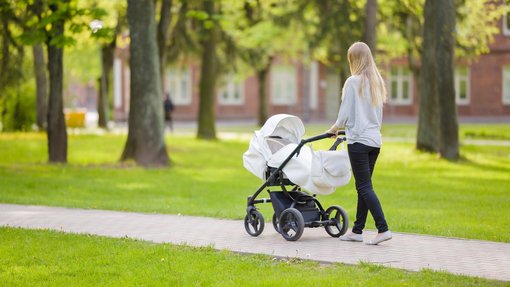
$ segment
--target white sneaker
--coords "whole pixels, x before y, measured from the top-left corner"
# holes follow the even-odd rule
[[[340,236],[340,240],[343,241],[364,242],[363,241],[363,239],[362,234],[356,234],[352,232],[350,232],[344,235]]]
[[[390,231],[385,231],[387,232],[379,233],[377,234],[374,239],[370,240],[365,243],[368,245],[376,245],[382,242],[392,239],[392,235]]]

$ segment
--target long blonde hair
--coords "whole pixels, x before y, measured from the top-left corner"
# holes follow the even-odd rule
[[[371,101],[372,105],[377,106],[381,105],[386,101],[387,93],[384,82],[378,70],[369,47],[364,42],[357,42],[352,44],[347,53],[351,74],[361,76],[361,83],[359,93],[362,98],[364,95],[364,89],[367,82],[369,83]]]

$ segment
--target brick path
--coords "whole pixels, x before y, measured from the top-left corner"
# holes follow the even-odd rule
[[[245,253],[258,253],[281,257],[293,257],[328,262],[341,262],[351,264],[370,262],[386,266],[416,271],[426,268],[458,274],[510,281],[510,244],[484,241],[458,239],[399,233],[394,232],[394,239],[377,246],[369,246],[361,243],[343,242],[331,237],[321,228],[314,229],[306,228],[300,240],[296,242],[286,242],[273,228],[270,220],[266,219],[266,226],[263,234],[255,238],[245,233],[243,221],[172,215],[150,214],[95,210],[73,209],[52,207],[0,204],[0,226],[12,226],[30,228],[59,230],[72,233],[86,233],[112,237],[129,237],[161,243],[165,242],[177,244],[183,243],[194,246],[212,246],[217,249],[225,249]],[[367,231],[367,236],[372,237],[375,233]]]

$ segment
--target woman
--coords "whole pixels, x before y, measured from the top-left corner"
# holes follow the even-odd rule
[[[370,49],[365,43],[357,42],[350,47],[347,55],[352,76],[347,79],[344,85],[342,95],[342,101],[337,120],[327,132],[336,134],[340,128],[345,128],[348,145],[348,151],[358,196],[356,219],[352,231],[339,238],[344,241],[350,241],[363,242],[362,232],[365,226],[368,210],[372,214],[378,231],[377,237],[365,243],[375,245],[392,238],[391,233],[388,228],[380,202],[373,189],[371,178],[382,143],[380,130],[382,122],[382,106],[386,99],[386,91],[383,80],[372,57]]]

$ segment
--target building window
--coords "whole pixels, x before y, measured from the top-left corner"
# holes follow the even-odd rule
[[[508,36],[510,36],[510,11],[503,16],[503,27],[502,32],[503,30],[503,35]]]
[[[459,105],[465,105],[469,104],[470,100],[469,74],[469,68],[467,67],[458,67],[456,68],[455,69],[455,89],[456,103]]]
[[[187,67],[178,68],[176,67],[172,67],[167,70],[166,83],[166,93],[169,93],[175,105],[187,105],[191,104],[192,100],[191,80],[191,68]]]
[[[233,75],[228,75],[222,83],[222,87],[219,89],[218,94],[219,103],[223,105],[240,105],[244,104],[244,84],[242,80],[238,79]]]
[[[392,67],[390,77],[390,103],[398,105],[410,105],[412,102],[412,91],[411,87],[412,75],[408,67],[397,66],[399,67]]]
[[[278,105],[292,105],[296,103],[297,95],[296,97],[297,88],[296,90],[297,83],[296,78],[296,68],[291,65],[277,65],[271,68],[271,100],[273,104]]]
[[[510,105],[510,65],[505,65],[503,68],[503,77],[502,81],[503,83],[503,87],[502,92],[503,90],[502,96],[502,100],[503,104],[508,105]]]

